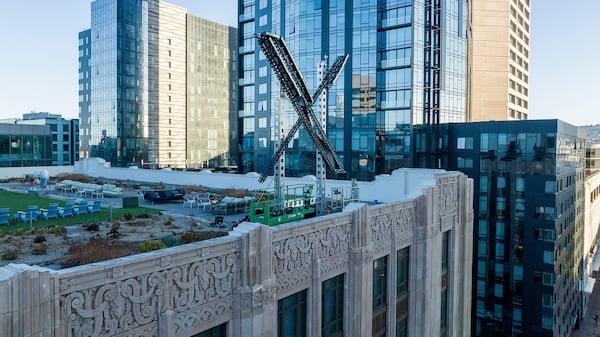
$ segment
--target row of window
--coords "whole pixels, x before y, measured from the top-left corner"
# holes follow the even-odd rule
[[[516,69],[515,66],[511,65],[509,65],[509,70],[510,74],[515,76],[526,83],[528,83],[528,75],[525,74],[519,70]]]

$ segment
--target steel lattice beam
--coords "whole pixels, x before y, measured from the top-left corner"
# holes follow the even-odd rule
[[[264,169],[259,181],[264,182],[268,174],[285,150],[287,146],[302,124],[317,150],[322,156],[323,160],[330,170],[338,174],[346,172],[343,167],[336,153],[318,119],[312,110],[312,105],[324,89],[328,89],[336,80],[348,59],[348,55],[338,57],[319,85],[315,93],[311,96],[303,77],[287,47],[283,39],[270,33],[257,34],[257,41],[279,82],[282,91],[298,115],[298,119],[289,131],[286,137],[282,139],[280,145],[269,164]]]

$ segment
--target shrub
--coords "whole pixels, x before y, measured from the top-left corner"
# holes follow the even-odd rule
[[[10,231],[9,234],[10,234],[14,236],[20,236],[24,235],[27,231],[27,229],[23,228],[18,228],[20,229],[15,229]]]
[[[201,241],[227,235],[227,233],[218,231],[206,231],[196,232],[192,230],[189,230],[181,234],[181,238],[180,238],[183,243],[189,243]]]
[[[37,244],[45,242],[46,240],[45,236],[39,235],[34,238],[33,242]]]
[[[161,249],[166,248],[166,247],[165,243],[159,240],[147,240],[147,241],[140,243],[137,247],[135,252],[142,253]]]
[[[174,218],[170,216],[166,218],[166,220],[164,225],[166,226],[170,226],[174,224]]]
[[[59,235],[66,234],[67,230],[65,227],[59,226],[50,226],[52,227],[48,227],[48,233],[51,234]]]
[[[134,216],[130,213],[127,213],[123,215],[123,218],[127,221],[128,221],[132,220]]]
[[[247,190],[241,189],[235,189],[229,188],[231,189],[225,189],[220,192],[220,194],[227,196],[234,197],[243,197],[251,195],[249,194],[251,193]]]
[[[2,255],[2,259],[5,260],[14,260],[18,258],[19,254],[19,253],[18,249],[8,249],[10,250],[5,250]]]
[[[116,258],[131,255],[132,250],[122,243],[115,241],[112,244],[110,241],[99,238],[86,243],[77,244],[70,247],[65,261],[61,266],[65,268],[87,264]]]
[[[47,244],[44,242],[40,242],[42,243],[37,243],[33,245],[32,250],[32,254],[37,255],[45,255],[47,252]]]
[[[180,237],[181,242],[182,242],[185,244],[194,242],[199,241],[200,235],[201,234],[192,230],[188,230],[188,231],[183,232]]]
[[[147,220],[136,220],[138,221],[133,221],[128,224],[129,226],[140,227],[144,227],[149,225],[151,223]]]
[[[171,236],[166,236],[160,239],[160,240],[165,243],[166,246],[169,247],[177,246],[183,244],[180,240]]]
[[[139,219],[146,219],[151,218],[151,215],[148,213],[144,213],[140,214],[136,217]]]
[[[94,232],[98,232],[99,230],[99,225],[96,223],[90,223],[84,226],[87,231]]]

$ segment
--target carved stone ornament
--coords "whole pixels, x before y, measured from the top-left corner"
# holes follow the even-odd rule
[[[374,221],[372,223],[372,235],[373,249],[375,253],[379,253],[383,251],[389,251],[391,248],[392,232],[394,232],[397,240],[401,240],[410,238],[412,234],[412,229],[415,225],[415,211],[414,207],[409,207],[400,210],[376,216]]]
[[[456,210],[458,197],[458,187],[459,181],[457,176],[451,176],[440,179],[437,184],[440,190],[440,214],[443,215],[454,212]]]
[[[277,276],[278,291],[284,290],[311,279],[312,272],[311,267],[312,263],[317,259],[326,260],[332,258],[347,255],[349,250],[350,225],[345,224],[336,226],[318,229],[309,233],[301,234],[273,242],[273,263],[274,271]]]
[[[195,328],[209,321],[213,320],[226,314],[232,312],[233,306],[233,300],[231,296],[214,302],[209,305],[201,306],[175,316],[173,323],[175,332],[175,336],[183,336],[185,332],[197,330]]]
[[[196,320],[200,323],[210,313],[221,314],[226,310],[231,310],[232,298],[238,262],[238,252],[229,254],[145,274],[65,294],[61,298],[61,305],[66,312],[67,335],[76,337],[128,335],[135,330],[144,331],[144,326],[158,321],[159,312],[171,309],[176,313],[191,311],[185,324],[180,322],[180,326],[189,326],[191,320]],[[126,268],[117,267],[112,270],[111,276],[126,275]],[[149,335],[133,333],[134,336],[149,336]],[[227,309],[223,309],[223,303],[228,303]]]

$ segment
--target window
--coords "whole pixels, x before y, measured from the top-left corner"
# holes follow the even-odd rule
[[[545,181],[545,193],[555,193],[555,186],[556,184],[554,180],[550,181]]]
[[[506,178],[504,177],[497,177],[497,188],[501,189],[506,188]]]
[[[387,279],[386,275],[387,271],[387,255],[374,261],[373,262],[373,303],[372,336],[377,337],[382,336],[386,336],[387,316]]]
[[[409,269],[409,248],[407,247],[403,249],[397,251],[397,287],[396,296],[399,297],[407,293],[408,291]]]
[[[515,265],[513,269],[513,279],[516,281],[522,281],[523,279],[523,267],[519,265]]]
[[[478,260],[477,272],[477,276],[481,277],[485,277],[486,273],[486,264],[485,260]]]
[[[480,179],[480,192],[484,193],[488,191],[488,177],[486,176],[481,176]]]
[[[322,331],[321,336],[325,337],[334,336],[343,336],[343,326],[344,292],[344,273],[323,282],[322,285]]]
[[[520,308],[513,308],[513,321],[516,323],[521,323],[522,319],[522,309]]]
[[[289,296],[278,301],[278,337],[291,336],[298,336],[296,337],[306,336],[307,314],[307,305],[306,301],[307,295],[307,289]]]
[[[485,281],[483,280],[477,280],[477,296],[484,297],[485,297],[485,289],[486,289],[485,285]]]
[[[552,322],[552,313],[550,312],[543,312],[542,315],[542,328],[551,330],[553,329]]]
[[[481,239],[479,240],[478,241],[478,256],[481,257],[486,257],[487,255],[487,244],[486,240]]]
[[[553,251],[549,251],[545,250],[543,252],[543,262],[547,264],[554,264],[553,253]]]
[[[258,139],[258,142],[259,148],[266,148],[267,146],[267,138],[262,137]]]
[[[488,225],[487,220],[479,220],[479,237],[486,237],[487,235],[487,231]]]
[[[195,337],[225,337],[226,335],[226,329],[227,323],[225,323],[211,329],[205,331],[199,334],[192,336]]]
[[[552,308],[552,295],[548,294],[542,294],[542,306],[545,307]]]
[[[267,24],[267,15],[263,15],[259,17],[259,26],[263,26]]]
[[[503,296],[503,285],[500,283],[496,283],[494,286],[494,296],[500,298],[504,297]]]
[[[554,275],[555,274],[543,272],[545,273],[542,273],[542,283],[543,285],[552,286],[554,285]]]
[[[262,100],[258,102],[258,111],[266,111],[267,109],[267,102],[266,100]]]
[[[267,67],[265,66],[261,66],[259,69],[259,77],[265,77],[267,74]]]
[[[496,250],[495,255],[497,260],[498,259],[503,260],[504,258],[504,244],[500,242],[497,242],[495,246]]]
[[[265,83],[259,85],[259,94],[266,94],[267,92],[267,84]]]
[[[525,179],[523,178],[516,178],[515,185],[515,190],[518,192],[524,192],[525,190]]]
[[[259,127],[260,128],[266,128],[267,126],[267,118],[265,117],[261,117],[261,119],[260,117],[258,121]]]
[[[458,137],[457,140],[457,149],[463,149],[472,150],[473,148],[473,138],[471,137]]]

